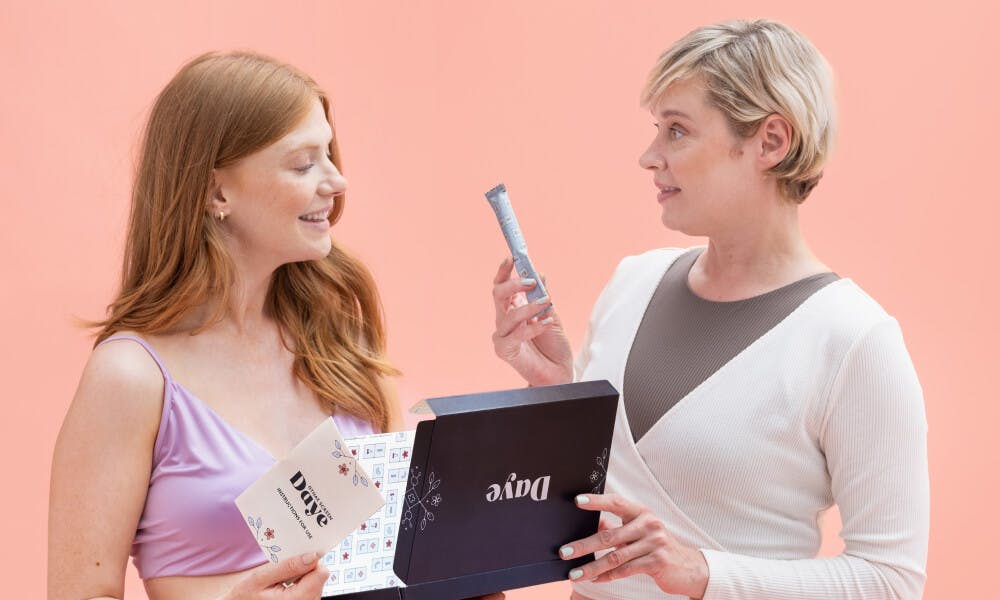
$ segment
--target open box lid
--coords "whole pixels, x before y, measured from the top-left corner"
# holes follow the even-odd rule
[[[401,513],[393,571],[409,586],[444,580],[459,580],[487,573],[500,582],[505,571],[517,574],[520,581],[552,581],[579,561],[562,561],[556,552],[561,544],[596,532],[599,513],[578,509],[572,499],[579,493],[602,492],[617,411],[618,393],[606,380],[552,386],[536,387],[432,399],[427,402],[437,418],[418,424],[410,465],[409,478]]]

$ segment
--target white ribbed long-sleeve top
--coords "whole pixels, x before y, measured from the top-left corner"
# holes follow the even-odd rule
[[[681,542],[701,549],[711,570],[705,600],[815,600],[920,598],[923,590],[928,541],[929,493],[926,447],[927,428],[921,389],[896,321],[850,279],[841,279],[817,291],[792,313],[688,394],[635,443],[620,400],[606,489],[652,508]],[[607,379],[621,391],[627,357],[647,304],[667,267],[685,250],[661,249],[623,260],[594,307],[585,343],[575,363],[577,380]],[[641,575],[604,584],[574,583],[575,591],[593,600],[667,598],[648,576]],[[837,557],[815,558],[821,542],[820,515],[835,503],[840,507],[845,550]]]

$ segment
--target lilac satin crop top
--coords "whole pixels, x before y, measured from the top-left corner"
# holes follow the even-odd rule
[[[220,574],[244,570],[265,563],[265,558],[235,505],[233,500],[276,462],[274,457],[252,439],[230,425],[200,399],[171,378],[161,359],[146,341],[132,336],[116,336],[103,341],[131,340],[143,346],[159,366],[164,378],[163,408],[153,451],[151,475],[145,503],[130,552],[140,577],[147,579],[169,576],[192,576]],[[333,418],[344,438],[374,433],[369,423],[349,415],[337,415]]]

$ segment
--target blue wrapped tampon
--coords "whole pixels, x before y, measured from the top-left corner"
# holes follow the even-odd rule
[[[513,258],[515,270],[522,279],[534,279],[537,285],[526,291],[527,301],[533,302],[540,298],[547,296],[547,292],[541,279],[538,275],[529,258],[525,241],[509,199],[505,185],[501,183],[490,190],[485,194],[495,214]],[[536,317],[548,312],[552,308],[548,306],[546,310],[540,312]]]

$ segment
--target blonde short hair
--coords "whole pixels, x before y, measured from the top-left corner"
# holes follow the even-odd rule
[[[725,114],[734,132],[743,138],[753,135],[765,118],[772,114],[779,114],[791,124],[792,132],[789,151],[784,159],[769,171],[776,176],[782,195],[797,203],[802,203],[821,178],[826,161],[832,150],[836,127],[832,72],[826,60],[804,36],[786,25],[768,20],[733,20],[696,29],[674,44],[659,58],[642,93],[642,105],[648,106],[655,102],[673,81],[701,76],[705,82],[708,102]]]

